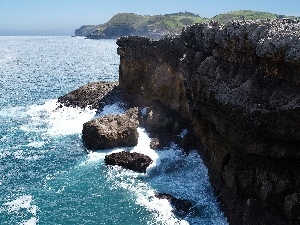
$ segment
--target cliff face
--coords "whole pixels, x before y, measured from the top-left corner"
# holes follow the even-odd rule
[[[118,40],[120,60],[120,86],[133,94],[138,105],[146,105],[158,101],[177,111],[190,122],[202,145],[199,150],[209,168],[211,180],[223,208],[231,224],[299,224],[300,206],[300,116],[300,22],[291,20],[276,21],[232,22],[224,26],[214,22],[186,27],[180,37],[162,39],[158,41],[151,41],[147,38],[123,37]]]

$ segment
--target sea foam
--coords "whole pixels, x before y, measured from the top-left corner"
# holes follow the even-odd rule
[[[31,105],[25,113],[29,118],[26,124],[21,125],[20,129],[27,132],[42,132],[50,136],[69,135],[81,133],[83,123],[88,121],[94,117],[96,110],[92,110],[87,107],[85,109],[69,107],[58,107],[57,100],[53,99],[45,102],[45,104],[39,105]]]
[[[4,203],[3,206],[6,206],[9,213],[19,213],[20,210],[24,209],[28,212],[27,213],[31,215],[31,218],[28,220],[24,220],[18,224],[29,225],[35,225],[38,221],[37,215],[38,207],[32,203],[33,200],[31,195],[22,195],[14,200]]]

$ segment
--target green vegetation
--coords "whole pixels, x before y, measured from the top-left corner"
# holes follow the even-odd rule
[[[132,13],[119,13],[112,17],[109,21],[104,24],[97,26],[96,31],[101,32],[108,28],[119,28],[130,27],[136,30],[145,30],[149,29],[154,30],[160,30],[164,29],[173,33],[180,33],[183,27],[187,25],[191,25],[196,23],[207,22],[208,20],[207,18],[203,18],[199,16],[192,13],[186,12],[179,12],[181,13],[167,14],[165,15],[143,16]]]
[[[107,22],[94,27],[92,26],[83,26],[74,33],[77,35],[87,34],[88,38],[117,38],[121,36],[132,35],[146,36],[153,38],[159,38],[166,35],[175,35],[180,34],[183,27],[197,23],[207,23],[211,20],[216,20],[224,24],[232,20],[243,20],[270,19],[283,18],[288,16],[274,14],[266,12],[253,11],[249,10],[239,10],[217,15],[211,18],[205,18],[190,12],[183,12],[161,15],[147,15],[143,16],[132,13],[119,13],[115,15]],[[295,16],[290,18],[296,18]]]
[[[234,11],[222,14],[217,15],[210,19],[219,21],[221,23],[226,23],[227,21],[234,20],[247,20],[266,19],[274,19],[282,17],[286,17],[283,15],[279,15],[266,12],[253,11],[249,10],[241,10],[237,11]]]

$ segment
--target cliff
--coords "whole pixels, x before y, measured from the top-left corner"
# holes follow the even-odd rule
[[[180,36],[173,38],[166,38],[156,41],[140,37],[122,37],[117,41],[120,58],[120,86],[134,96],[137,105],[146,106],[158,101],[183,116],[189,123],[197,138],[194,140],[208,168],[212,184],[224,211],[228,217],[230,224],[300,224],[300,148],[300,24],[298,20],[285,19],[287,20],[233,21],[224,26],[212,21],[208,24],[200,24],[186,27]]]

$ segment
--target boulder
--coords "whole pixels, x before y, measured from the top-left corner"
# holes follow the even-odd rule
[[[82,137],[85,144],[89,149],[103,149],[119,147],[132,147],[138,144],[138,134],[137,129],[138,125],[137,114],[137,108],[128,110],[125,114],[111,115],[111,114],[101,117],[95,119],[90,121],[83,124]]]
[[[152,159],[148,156],[143,154],[134,152],[132,153],[124,151],[123,152],[113,153],[109,155],[105,156],[105,163],[108,165],[118,165],[131,170],[142,173],[145,173],[148,166],[152,163]]]
[[[154,150],[162,150],[162,149],[170,146],[172,142],[173,143],[176,144],[179,146],[180,146],[182,139],[179,135],[175,135],[171,133],[150,133],[151,140],[150,144],[150,148]]]
[[[162,193],[158,193],[154,196],[160,199],[166,199],[170,202],[171,206],[175,209],[177,213],[187,213],[190,209],[192,207],[192,203],[189,201],[184,199],[180,199],[176,198],[170,194]]]
[[[152,138],[150,142],[150,147],[151,149],[156,150],[159,148],[160,144],[160,140],[157,138]]]
[[[105,96],[118,86],[118,82],[92,82],[94,83],[89,83],[65,95],[58,98],[58,102],[66,106],[78,107],[82,108],[89,107],[93,109],[97,109],[99,108],[99,104]]]

